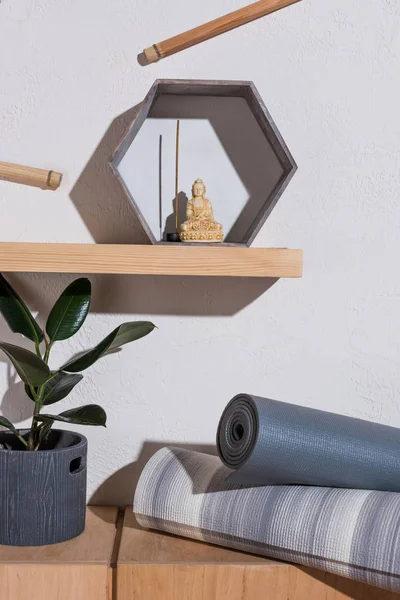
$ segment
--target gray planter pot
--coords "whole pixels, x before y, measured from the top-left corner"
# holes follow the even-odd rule
[[[87,441],[85,437],[77,433],[67,431],[53,430],[42,449],[36,452],[23,450],[23,446],[11,432],[0,431],[0,444],[8,449],[0,449],[0,544],[15,546],[40,546],[64,541],[77,536],[84,530],[85,524],[87,467]],[[27,432],[23,431],[22,435],[26,438]]]

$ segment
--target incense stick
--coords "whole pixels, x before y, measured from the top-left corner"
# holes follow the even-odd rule
[[[176,225],[176,233],[179,233],[179,152],[180,124],[180,120],[177,120],[176,131],[176,154],[175,177],[175,203]]]
[[[160,240],[162,237],[162,140],[162,135],[160,135],[159,138],[159,222],[160,236]]]

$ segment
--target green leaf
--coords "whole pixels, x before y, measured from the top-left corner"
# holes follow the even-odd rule
[[[41,414],[35,415],[36,421],[47,422],[59,421],[73,424],[99,426],[106,426],[106,421],[107,417],[103,408],[98,405],[91,404],[85,406],[65,411],[57,415]]]
[[[34,387],[40,386],[46,382],[50,375],[50,370],[46,363],[39,357],[35,354],[23,348],[18,347],[11,344],[4,343],[0,343],[0,348],[7,356],[12,363],[23,382]]]
[[[54,377],[46,384],[41,403],[41,406],[55,403],[65,398],[72,390],[83,378],[83,376],[79,374],[71,374],[63,372],[60,372],[55,375],[56,372],[51,372],[49,376]],[[25,391],[29,398],[34,401],[34,399],[29,386],[25,385]],[[38,391],[36,387],[36,391]]]
[[[107,352],[111,352],[120,347],[128,343],[139,339],[147,335],[153,331],[155,327],[154,323],[143,321],[138,322],[133,322],[125,323],[119,326],[113,333],[117,333],[116,334],[113,341],[107,351]]]
[[[5,427],[11,431],[16,434],[18,434],[18,430],[15,427],[9,420],[2,416],[0,416],[0,425],[4,427]]]
[[[87,316],[89,310],[91,298],[91,282],[86,278],[79,278],[73,282],[64,290],[59,298],[56,302],[51,311],[46,324],[46,330],[51,342],[68,339],[74,335],[80,328],[83,324]]]
[[[91,350],[85,352],[77,358],[71,360],[63,366],[60,370],[71,372],[79,372],[91,366],[100,358],[110,352],[111,352],[125,344],[139,339],[149,334],[155,327],[153,323],[145,321],[139,321],[137,322],[131,322],[122,324],[112,332],[101,342]]]
[[[22,437],[19,432],[15,427],[9,420],[2,416],[0,416],[0,425],[7,428],[9,430],[23,443],[23,445],[27,446],[27,442]]]
[[[10,328],[15,333],[19,333],[36,343],[40,343],[43,339],[43,334],[38,324],[23,301],[4,277],[0,273],[0,311]]]

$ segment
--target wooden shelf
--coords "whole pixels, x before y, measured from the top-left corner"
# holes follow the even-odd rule
[[[292,249],[202,246],[134,245],[78,244],[44,243],[4,243],[0,244],[0,272],[24,272],[130,274],[211,276],[291,278],[302,276],[302,250]]]

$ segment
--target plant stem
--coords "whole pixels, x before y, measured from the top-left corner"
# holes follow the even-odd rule
[[[32,420],[28,442],[28,449],[34,451],[38,450],[40,446],[40,442],[39,438],[40,428],[37,424],[36,417],[39,414],[42,407],[43,397],[47,383],[57,375],[55,374],[47,380],[43,385],[38,388],[37,393],[31,386],[30,389],[35,402],[34,414]],[[46,364],[48,364],[48,362],[52,345],[52,342],[47,339],[44,332],[45,349],[45,353],[43,359]]]
[[[34,387],[30,384],[28,384],[28,386],[32,395],[33,399],[36,400],[37,395]]]
[[[36,451],[39,449],[40,445],[40,436],[41,426],[39,426],[36,431],[37,431],[37,437],[35,447],[34,446],[33,450]]]
[[[46,347],[45,353],[43,359],[46,364],[48,364],[49,357],[52,345],[52,342],[47,340],[46,336],[44,336],[44,339]]]
[[[42,387],[44,387],[58,375],[60,374],[60,371],[57,371],[53,373],[51,377],[49,377],[43,385]]]
[[[27,449],[31,451],[34,450],[35,444],[35,420],[33,416],[29,435],[28,440]]]
[[[27,444],[23,439],[28,450],[35,450],[37,425],[36,426],[35,414],[33,414],[28,440]],[[35,388],[29,383],[29,388],[35,403],[34,413],[37,413],[38,396],[40,389],[36,392]],[[38,357],[42,358],[40,347],[40,343],[36,338],[35,343],[35,350]],[[44,331],[43,334],[44,340],[46,344],[46,352],[48,346]]]
[[[33,450],[35,445],[35,438],[36,426],[35,413],[32,417],[32,420],[28,439],[28,443],[26,444],[29,450]],[[35,406],[34,413],[38,412],[37,411],[37,407],[38,397],[34,387],[33,386],[29,384],[29,388],[31,392],[33,398],[35,402]]]

